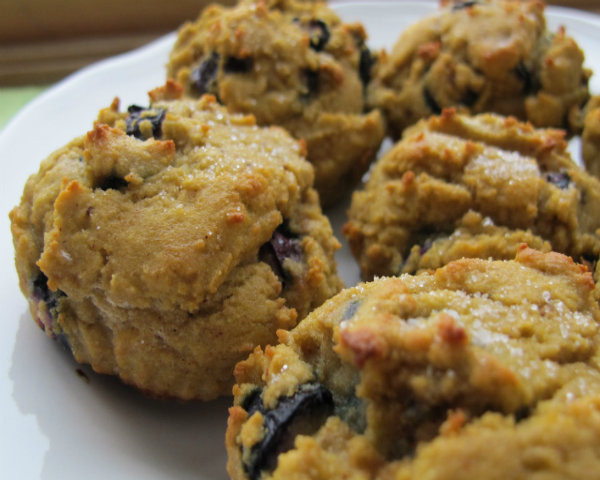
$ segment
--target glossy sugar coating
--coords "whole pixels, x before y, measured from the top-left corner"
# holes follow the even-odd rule
[[[374,157],[384,136],[383,120],[378,111],[366,112],[364,95],[374,60],[365,44],[366,35],[360,23],[344,24],[325,2],[286,0],[242,0],[233,9],[215,5],[207,7],[195,22],[190,22],[181,27],[167,66],[168,76],[176,79],[184,85],[188,95],[196,96],[210,92],[231,111],[254,114],[259,125],[282,125],[295,137],[306,141],[309,161],[315,166],[315,185],[324,204],[331,204],[358,181]]]
[[[343,230],[365,279],[438,267],[453,259],[468,257],[509,259],[513,257],[520,242],[544,250],[552,249],[571,256],[577,261],[593,263],[600,253],[600,181],[577,166],[568,154],[563,131],[536,128],[511,118],[486,113],[472,117],[447,110],[442,115],[423,120],[406,131],[402,139],[375,164],[364,189],[354,193],[347,222]]]
[[[291,331],[278,333],[280,345],[259,349],[236,367],[235,402],[230,411],[226,443],[229,457],[228,472],[233,479],[403,479],[594,479],[600,468],[600,373],[599,332],[600,310],[593,296],[594,283],[590,271],[560,253],[544,253],[522,246],[514,260],[498,261],[470,259],[456,260],[435,271],[379,279],[342,291],[308,316]],[[264,440],[279,434],[286,444],[278,450]],[[293,402],[315,391],[314,402]],[[284,410],[302,404],[293,415]],[[273,418],[286,418],[286,422],[272,422]],[[259,461],[263,470],[254,468]]]
[[[172,82],[151,92],[151,108],[130,107],[127,113],[119,113],[118,101],[101,112],[93,130],[50,155],[26,184],[20,205],[10,212],[20,286],[29,301],[32,315],[49,336],[61,339],[70,347],[77,361],[90,364],[98,372],[118,375],[124,381],[154,396],[208,399],[231,393],[233,366],[256,347],[274,341],[277,328],[290,328],[307,313],[342,288],[333,255],[339,245],[326,218],[322,215],[316,192],[312,189],[313,169],[303,156],[303,147],[280,128],[258,128],[252,116],[230,115],[209,94],[197,100],[181,99],[181,87]]]
[[[591,72],[583,67],[584,53],[562,27],[554,34],[547,29],[544,16],[544,2],[537,0],[482,0],[471,2],[443,2],[440,11],[416,23],[403,32],[390,52],[380,54],[368,96],[370,106],[379,108],[384,112],[391,134],[398,139],[403,130],[422,118],[441,113],[442,109],[454,106],[465,112],[475,113],[494,112],[527,120],[539,127],[558,127],[578,131],[580,124],[580,111],[589,96],[588,82]]]

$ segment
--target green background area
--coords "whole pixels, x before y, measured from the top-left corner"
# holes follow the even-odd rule
[[[29,86],[25,87],[0,87],[0,131],[17,112],[31,100],[34,98],[47,88],[46,86]]]

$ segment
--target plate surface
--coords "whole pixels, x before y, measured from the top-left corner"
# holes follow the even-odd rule
[[[18,288],[8,217],[9,210],[18,203],[26,179],[50,152],[90,129],[99,109],[108,105],[117,95],[125,106],[133,103],[147,104],[146,91],[164,83],[164,66],[176,35],[171,34],[141,49],[98,63],[75,74],[50,89],[27,106],[0,133],[0,153],[4,167],[0,220],[0,253],[3,264],[2,287],[3,330],[0,342],[0,466],[2,478],[13,479],[145,479],[226,479],[224,439],[229,398],[201,405],[151,401],[113,379],[96,375],[87,368],[79,366],[54,342],[49,341],[32,320],[25,300]],[[362,21],[369,33],[371,48],[391,47],[402,29],[436,8],[437,2],[382,1],[344,2],[332,4],[345,21]],[[600,17],[579,11],[548,7],[547,18],[552,31],[562,24],[585,51],[587,66],[600,65]],[[344,247],[338,257],[340,270],[348,286],[358,281],[358,269]],[[338,238],[342,239],[339,229],[344,220],[344,206],[329,213]],[[592,92],[600,93],[600,78],[592,77]]]

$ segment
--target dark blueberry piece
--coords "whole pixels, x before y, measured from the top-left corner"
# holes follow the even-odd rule
[[[549,182],[553,184],[562,190],[568,189],[571,183],[571,179],[567,172],[549,172],[544,174],[544,179]]]
[[[466,106],[469,107],[473,106],[479,98],[479,94],[476,92],[472,90],[468,89],[463,95],[462,100],[461,98],[461,103]]]
[[[104,190],[112,189],[115,190],[120,190],[128,186],[128,182],[124,179],[115,175],[110,175],[98,183],[97,188]]]
[[[523,94],[528,95],[535,91],[534,85],[534,81],[533,76],[531,72],[526,65],[522,61],[515,67],[514,71],[515,75],[523,82]]]
[[[38,276],[34,279],[33,284],[33,294],[35,299],[39,301],[45,301],[48,311],[55,310],[58,306],[58,302],[60,297],[64,296],[64,293],[60,291],[54,292],[50,290],[47,284],[48,279],[46,275],[41,271]]]
[[[312,96],[313,96],[317,93],[319,85],[319,72],[307,69],[308,70],[304,70],[304,73],[306,85],[306,93],[301,95],[301,99],[306,102],[308,102]]]
[[[452,6],[452,11],[457,11],[463,9],[469,8],[479,4],[482,2],[476,1],[465,1],[456,4]]]
[[[284,271],[283,265],[286,258],[290,258],[296,261],[301,261],[303,253],[299,239],[294,236],[287,228],[285,224],[282,224],[274,231],[271,239],[260,248],[259,253],[259,259],[269,265],[280,279],[285,286],[286,281],[290,280],[289,275]]]
[[[251,480],[258,480],[264,470],[271,471],[277,466],[277,456],[293,447],[294,438],[299,434],[308,435],[315,433],[333,411],[334,405],[332,393],[322,384],[306,384],[301,386],[295,394],[289,397],[281,397],[275,409],[265,411],[261,401],[257,408],[263,414],[265,434],[262,440],[251,448],[248,462],[244,461],[243,467]]]
[[[297,17],[292,20],[295,23],[299,24],[300,28],[304,29],[309,33],[310,47],[317,52],[322,51],[329,40],[331,35],[328,27],[326,23],[319,19],[312,19],[307,23],[302,22]]]
[[[314,19],[309,22],[310,47],[314,50],[318,52],[323,50],[330,38],[330,32],[327,25],[324,21],[318,19]]]
[[[423,87],[423,96],[426,104],[429,109],[435,114],[440,114],[442,111],[442,109],[435,99],[430,91],[427,87]]]
[[[362,82],[365,87],[370,81],[371,79],[371,71],[376,61],[376,58],[367,47],[363,45],[360,52],[359,67],[359,75]]]
[[[135,105],[131,105],[128,109],[129,116],[126,119],[126,133],[140,139],[145,139],[147,138],[140,129],[140,123],[147,121],[151,122],[152,130],[152,137],[159,137],[161,134],[161,128],[165,115],[165,110],[163,109],[146,108]]]
[[[216,94],[217,90],[217,81],[219,62],[219,53],[213,52],[201,62],[198,67],[192,70],[190,74],[189,81],[192,88],[199,94],[211,93]]]
[[[60,299],[67,296],[61,290],[51,291],[47,284],[48,278],[43,272],[39,272],[38,276],[33,281],[33,296],[35,300],[45,302],[49,318],[43,319],[38,319],[38,323],[42,329],[46,330],[46,327],[52,327],[52,323],[58,316],[59,305]],[[60,340],[60,334],[57,338]],[[48,332],[52,334],[54,332]]]
[[[253,59],[250,57],[240,58],[231,56],[227,58],[224,67],[225,73],[247,73],[251,71],[253,67]]]
[[[302,261],[303,253],[300,240],[291,232],[284,227],[286,226],[280,226],[274,233],[271,240],[271,244],[273,247],[278,259],[283,263],[286,258],[290,258],[295,261]]]
[[[242,408],[247,412],[249,417],[256,411],[261,409],[262,402],[261,393],[261,388],[255,388],[245,397],[241,404]]]

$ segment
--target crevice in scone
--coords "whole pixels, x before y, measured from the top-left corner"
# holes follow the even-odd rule
[[[104,178],[99,180],[96,188],[103,190],[108,190],[110,189],[120,191],[128,186],[128,182],[123,178],[117,175],[110,174]]]
[[[258,255],[260,260],[268,264],[273,270],[285,288],[287,282],[294,281],[289,269],[284,268],[286,261],[301,263],[303,260],[303,253],[300,240],[297,235],[290,231],[289,226],[285,221],[276,228],[270,240],[261,246]]]
[[[458,221],[453,232],[432,232],[425,236],[424,240],[419,240],[408,242],[412,245],[401,267],[401,273],[412,273],[422,270],[439,268],[453,260],[464,257],[481,258],[509,259],[514,257],[522,244],[526,244],[535,249],[547,252],[551,250],[550,243],[529,230],[513,229],[497,225],[488,217],[484,218],[476,212],[470,210]]]

